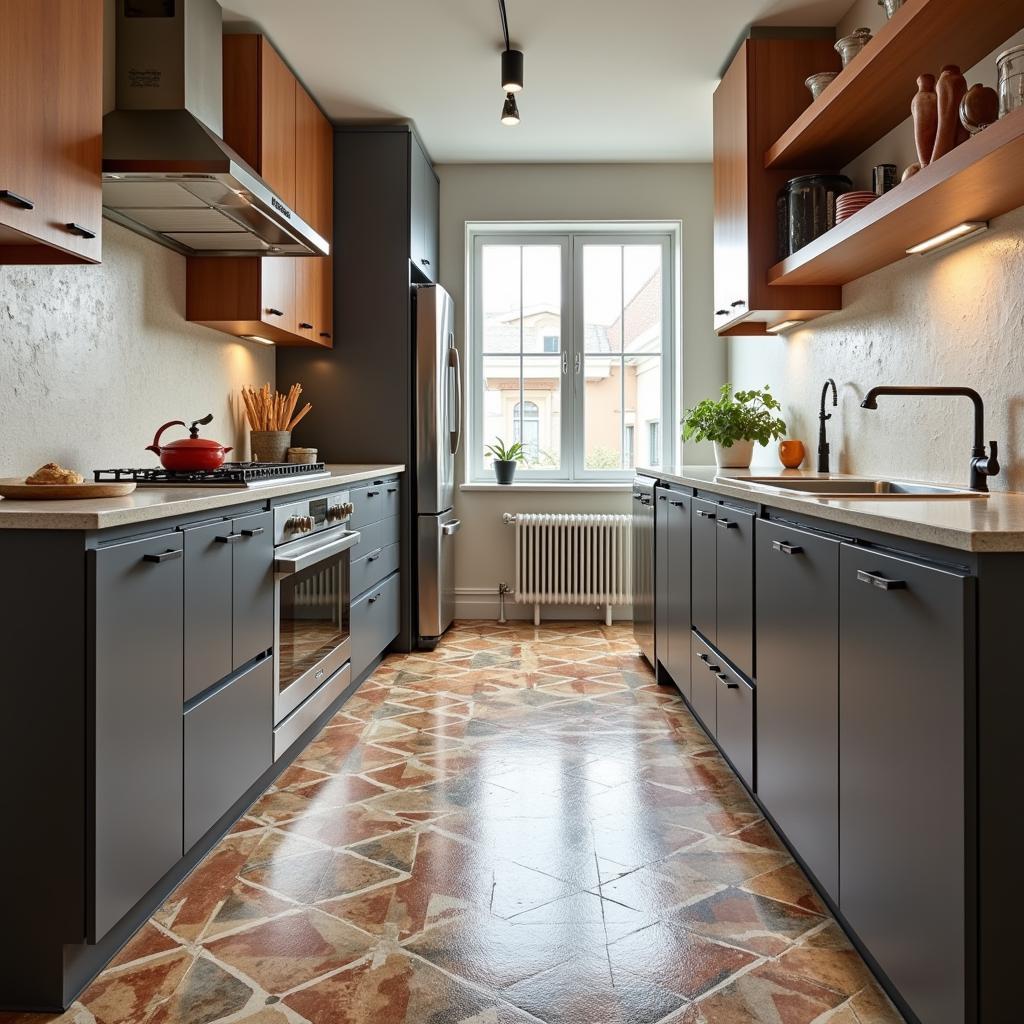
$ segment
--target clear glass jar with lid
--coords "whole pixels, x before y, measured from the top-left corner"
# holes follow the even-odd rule
[[[997,59],[998,76],[999,116],[1002,117],[1014,110],[1024,106],[1024,45],[1018,45],[1003,52]]]

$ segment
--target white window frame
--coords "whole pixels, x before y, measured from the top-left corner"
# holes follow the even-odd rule
[[[672,465],[676,448],[675,431],[663,427],[676,422],[678,405],[679,325],[679,262],[681,225],[677,222],[636,223],[620,224],[534,224],[512,223],[467,224],[467,295],[466,332],[470,371],[466,397],[469,429],[465,473],[468,484],[493,482],[493,471],[482,455],[483,446],[493,439],[483,437],[484,373],[482,277],[482,247],[488,244],[560,246],[562,271],[561,356],[546,355],[555,364],[561,358],[561,467],[557,469],[529,469],[522,464],[516,472],[517,483],[614,484],[632,480],[635,469],[595,470],[584,468],[584,334],[582,293],[583,279],[582,246],[588,243],[606,244],[655,243],[663,245],[663,266],[661,368],[661,465]],[[626,424],[623,416],[621,444],[625,444]],[[519,399],[522,403],[524,390],[521,382]]]

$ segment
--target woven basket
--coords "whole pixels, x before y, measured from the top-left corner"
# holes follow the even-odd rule
[[[250,431],[250,443],[251,457],[254,462],[271,463],[286,463],[287,450],[291,445],[291,431]]]

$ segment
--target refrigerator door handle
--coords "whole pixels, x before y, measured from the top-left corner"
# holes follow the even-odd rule
[[[450,332],[449,337],[450,346],[449,351],[449,367],[455,369],[455,388],[456,406],[455,429],[450,431],[450,445],[452,455],[457,454],[461,445],[463,426],[463,404],[461,363],[458,351],[453,345],[454,337]]]
[[[456,533],[461,527],[461,520],[456,519],[442,525],[441,530],[443,535],[450,536]]]

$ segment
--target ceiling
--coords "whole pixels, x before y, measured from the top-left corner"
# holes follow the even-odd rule
[[[435,162],[708,161],[711,155],[711,98],[722,64],[746,25],[836,25],[852,0],[507,0],[511,42],[525,52],[525,88],[518,98],[523,123],[513,128],[501,125],[500,51],[503,47],[497,0],[223,0],[226,22],[245,23],[267,34],[333,120],[402,118],[414,120]]]

